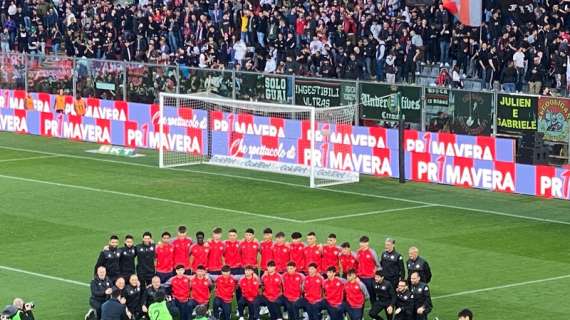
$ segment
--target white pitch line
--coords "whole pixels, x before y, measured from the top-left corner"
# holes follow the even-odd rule
[[[432,300],[444,299],[447,298],[473,294],[503,289],[522,286],[552,281],[565,279],[570,277],[570,275],[564,275],[560,276],[542,279],[535,280],[516,283],[486,288],[466,291],[449,294],[433,297],[432,296]]]
[[[491,210],[471,208],[444,204],[421,201],[403,198],[380,195],[343,190],[326,188],[320,188],[316,191],[339,193],[374,198],[413,203],[423,205],[429,205],[467,211],[489,214],[539,222],[567,225],[570,225],[570,221],[564,221],[542,218],[513,214]],[[29,149],[11,147],[0,145],[0,148],[10,150],[52,155],[57,155],[63,157],[120,164],[158,169],[160,169],[156,166],[146,164],[129,162],[91,157],[41,151]],[[199,174],[241,179],[260,182],[284,185],[301,188],[309,188],[307,185],[278,181],[267,179],[228,174],[176,168],[167,168],[166,170],[189,172]]]
[[[309,220],[305,220],[304,223],[309,223],[327,221],[340,219],[358,217],[371,215],[385,213],[401,211],[430,207],[434,207],[436,205],[422,205],[420,206],[406,207],[381,210],[359,213],[328,217],[313,219]]]
[[[89,284],[73,280],[48,275],[24,270],[0,265],[0,270],[12,271],[13,272],[25,274],[34,276],[47,279],[63,282],[72,284],[80,286],[88,287],[90,286]]]
[[[110,194],[155,201],[187,206],[200,208],[220,211],[243,215],[260,217],[268,219],[287,221],[287,222],[302,223],[302,221],[283,217],[273,216],[262,214],[238,210],[218,207],[194,203],[148,196],[137,194],[123,192],[83,186],[77,185],[66,184],[48,181],[5,175],[0,175],[0,178],[19,181],[42,184],[63,187],[76,189]]]
[[[62,157],[59,155],[48,155],[44,156],[30,157],[24,158],[20,158],[4,159],[0,159],[0,163],[10,162],[14,162],[30,160],[45,159],[51,158]]]

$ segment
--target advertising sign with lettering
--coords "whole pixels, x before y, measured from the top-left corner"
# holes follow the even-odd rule
[[[361,83],[360,102],[362,106],[362,112],[361,117],[364,119],[398,121],[398,115],[391,106],[391,98],[389,95],[397,92],[401,92],[401,107],[404,113],[405,122],[417,123],[421,123],[422,95],[422,87],[401,86],[373,83]]]
[[[328,81],[309,80],[301,79],[295,79],[295,104],[302,106],[311,106],[321,108],[326,108],[352,104],[356,103],[356,82]]]

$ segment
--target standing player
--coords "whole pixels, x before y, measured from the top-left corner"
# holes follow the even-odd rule
[[[134,240],[132,235],[126,235],[124,242],[124,247],[119,249],[121,255],[120,260],[120,269],[121,277],[125,278],[125,280],[128,280],[130,276],[136,273],[135,262],[136,253],[136,249],[134,246]]]
[[[287,264],[290,260],[290,249],[285,241],[285,234],[282,232],[278,232],[276,235],[275,242],[273,246],[273,260],[276,265],[277,272],[282,273],[286,272]]]
[[[143,234],[143,242],[136,246],[137,258],[137,272],[139,280],[142,286],[146,288],[146,285],[151,283],[152,278],[155,274],[155,246],[152,240],[152,234],[148,231]]]
[[[282,276],[276,272],[275,263],[274,261],[269,261],[267,265],[267,272],[262,276],[263,294],[262,298],[262,302],[269,310],[271,320],[282,319],[281,305],[282,289]]]
[[[171,233],[164,231],[161,236],[161,240],[156,247],[156,273],[162,283],[166,282],[169,279],[173,276],[174,262],[174,246],[170,242]]]
[[[428,262],[419,256],[419,251],[417,247],[410,247],[409,252],[409,258],[407,262],[408,279],[408,283],[410,283],[410,277],[413,272],[418,272],[422,281],[428,285],[431,280],[432,274]]]
[[[271,228],[265,228],[263,232],[263,240],[260,245],[260,253],[261,257],[260,264],[260,271],[266,271],[267,263],[272,260],[276,261],[275,260],[273,254],[273,232]]]
[[[303,307],[302,298],[303,286],[304,280],[304,276],[300,273],[296,271],[296,267],[295,263],[291,261],[287,266],[287,272],[282,276],[283,282],[283,304],[287,311],[290,320],[299,320],[299,309]]]
[[[191,289],[191,285],[190,280],[188,276],[184,274],[185,270],[183,265],[176,265],[176,275],[170,279],[168,281],[165,285],[165,287],[170,288],[170,293],[174,301],[175,305],[179,312],[180,316],[180,320],[190,320],[192,312],[190,310],[190,301],[189,303]]]
[[[343,281],[344,280],[336,276],[336,270],[331,266],[327,271],[327,278],[324,283],[324,288],[325,306],[329,315],[330,320],[342,320],[343,318],[344,285]]]
[[[255,233],[252,228],[248,228],[245,232],[244,239],[240,244],[241,261],[243,265],[250,265],[255,266],[256,270],[255,271],[257,274],[258,270],[258,255],[260,248],[259,242],[255,239]]]
[[[97,269],[101,266],[105,267],[107,276],[113,283],[120,275],[120,257],[121,255],[118,249],[119,238],[115,235],[112,235],[109,239],[108,245],[101,251],[95,266],[94,270],[94,274],[97,274]]]
[[[432,304],[429,288],[424,282],[421,282],[421,278],[418,272],[413,272],[411,276],[411,286],[410,290],[413,295],[415,318],[417,320],[428,320],[428,315],[431,311],[433,307]]]
[[[327,244],[322,247],[322,267],[321,272],[324,273],[331,267],[335,267],[336,270],[339,270],[339,257],[341,252],[341,248],[337,244],[337,239],[335,234],[331,233],[327,239]],[[354,267],[350,268],[353,269]]]
[[[208,259],[207,270],[210,275],[220,275],[223,264],[224,246],[224,242],[221,240],[222,236],[222,228],[216,227],[212,232],[212,239],[208,243],[209,250],[208,255]]]
[[[366,287],[358,278],[355,270],[349,270],[347,274],[347,281],[344,286],[344,290],[346,299],[346,306],[345,310],[351,320],[363,320],[363,311],[365,302],[369,297],[368,291]]]
[[[91,293],[90,304],[91,308],[85,316],[85,319],[100,319],[101,315],[101,307],[104,302],[108,300],[112,292],[112,283],[110,279],[106,276],[106,270],[104,266],[98,266],[95,278],[92,280],[90,285]]]
[[[189,304],[190,304],[189,311],[191,315],[195,307],[200,305],[204,305],[208,308],[210,297],[210,290],[212,286],[212,283],[208,276],[207,276],[205,267],[200,265],[196,270],[196,275],[191,276],[190,280],[191,292]]]
[[[369,292],[371,305],[376,299],[374,294],[373,285],[375,273],[380,265],[378,261],[378,257],[375,251],[369,247],[369,238],[366,236],[362,236],[360,239],[360,247],[357,253],[357,265],[358,267],[357,272],[358,276]]]
[[[305,309],[308,315],[309,320],[321,320],[321,312],[323,308],[323,290],[324,280],[322,276],[318,273],[316,264],[313,263],[309,265],[308,274],[305,278],[303,287],[305,303]]]
[[[382,252],[381,257],[380,265],[383,272],[387,281],[391,282],[395,286],[400,280],[405,279],[405,269],[404,265],[403,258],[395,249],[395,240],[388,238],[385,242],[385,250]]]
[[[302,269],[305,264],[305,254],[304,250],[306,245],[302,241],[302,234],[299,232],[293,232],[291,236],[292,240],[289,245],[290,251],[290,257],[291,261],[295,262],[296,265],[299,266],[299,272],[303,271]]]
[[[376,300],[373,304],[369,312],[369,316],[373,319],[378,320],[382,320],[382,318],[379,314],[384,310],[386,311],[387,320],[391,320],[393,316],[393,307],[395,303],[396,297],[395,290],[391,283],[385,280],[382,271],[376,271],[375,279],[373,287],[375,292]]]
[[[187,236],[187,227],[182,225],[178,227],[177,237],[172,241],[174,260],[174,266],[181,265],[184,267],[186,274],[191,274],[190,259],[190,249],[192,245],[192,239]]]
[[[231,276],[231,268],[227,265],[223,265],[221,272],[221,276],[218,276],[215,282],[215,296],[213,306],[213,311],[215,319],[227,320],[231,320],[231,306],[237,284],[235,279]]]
[[[228,232],[228,239],[224,241],[224,254],[223,252],[224,263],[230,267],[232,275],[243,275],[244,271],[242,267],[240,250],[239,249],[240,243],[237,238],[238,237],[236,229],[230,229]]]
[[[192,273],[195,273],[199,265],[200,266],[206,266],[208,262],[208,258],[209,248],[204,242],[204,234],[201,230],[196,233],[196,243],[191,246],[190,251],[191,267]]]
[[[307,235],[307,245],[304,249],[305,264],[303,271],[307,272],[309,265],[313,263],[317,265],[319,272],[322,266],[322,246],[317,243],[317,238],[315,232],[309,232]]]
[[[342,277],[346,279],[346,275],[347,271],[352,269],[357,270],[358,270],[358,266],[357,257],[355,253],[351,251],[351,248],[349,243],[348,242],[344,242],[341,246],[341,253],[339,257],[339,260],[342,271]]]
[[[244,310],[247,305],[249,315],[248,320],[256,320],[259,318],[260,302],[259,291],[261,283],[257,277],[254,273],[254,268],[250,265],[245,265],[245,276],[239,280],[239,287],[241,291],[242,295],[238,301],[238,308],[239,320],[244,320]]]

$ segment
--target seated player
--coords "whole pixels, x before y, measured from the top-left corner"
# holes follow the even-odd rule
[[[185,270],[183,265],[177,265],[175,270],[176,274],[175,276],[168,280],[165,286],[169,291],[173,299],[176,308],[180,316],[180,320],[190,320],[192,313],[190,309],[190,296],[191,288],[190,277],[185,274]]]
[[[275,263],[274,261],[269,261],[267,265],[267,270],[262,277],[262,284],[263,288],[262,303],[264,305],[268,308],[271,320],[282,319],[281,304],[281,299],[283,290],[282,281],[282,276],[276,272]]]
[[[369,295],[365,285],[362,283],[356,275],[356,270],[349,270],[347,274],[347,281],[344,286],[345,298],[345,311],[351,320],[363,320],[363,311],[365,302],[369,297]]]
[[[308,315],[309,320],[321,320],[321,312],[323,309],[323,290],[324,280],[322,276],[318,272],[317,266],[314,262],[308,266],[308,274],[305,278],[303,287],[304,295],[304,308]]]
[[[90,286],[91,292],[91,297],[89,301],[91,308],[85,316],[85,319],[100,319],[101,315],[101,307],[104,302],[108,300],[112,292],[112,283],[110,279],[106,276],[106,270],[104,266],[99,266],[97,269],[97,273],[95,277],[91,282]]]
[[[254,268],[250,265],[245,266],[245,276],[239,280],[239,287],[241,291],[242,295],[238,300],[238,308],[239,320],[244,320],[244,310],[246,306],[248,309],[248,320],[257,320],[259,317],[259,311],[261,300],[259,293],[261,283],[258,277],[254,274]]]
[[[299,320],[299,311],[303,306],[302,293],[303,291],[304,275],[296,271],[296,264],[292,261],[288,263],[287,272],[282,276],[283,288],[283,295],[282,304],[287,311],[290,320]]]
[[[343,320],[344,308],[343,302],[344,298],[344,279],[337,277],[335,268],[330,266],[327,272],[327,278],[324,283],[324,289],[325,307],[328,313],[330,320]]]
[[[194,309],[194,308],[200,305],[204,305],[208,307],[210,299],[210,291],[212,287],[212,282],[207,274],[204,266],[201,265],[196,268],[196,274],[190,277],[190,281],[191,291],[189,305],[189,311],[191,315]]]
[[[227,320],[231,320],[231,307],[234,296],[237,286],[236,280],[232,277],[231,272],[231,268],[227,265],[223,265],[221,272],[221,276],[218,276],[215,282],[215,296],[213,306],[213,314],[216,319]]]

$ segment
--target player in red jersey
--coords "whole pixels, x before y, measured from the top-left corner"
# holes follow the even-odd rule
[[[183,265],[176,265],[176,275],[168,280],[165,284],[165,288],[170,288],[170,293],[174,301],[174,303],[180,314],[180,320],[190,320],[192,312],[190,310],[191,305],[190,301],[190,294],[191,290],[190,277],[184,274],[185,270]]]
[[[320,272],[322,265],[322,245],[318,244],[316,234],[313,232],[309,232],[307,235],[307,245],[304,249],[305,265],[303,271],[307,272],[309,264],[315,263]]]
[[[360,246],[357,252],[357,259],[358,265],[357,274],[361,281],[366,287],[369,293],[371,305],[376,300],[375,295],[373,288],[375,272],[377,271],[380,266],[377,254],[373,249],[369,247],[369,238],[366,236],[362,236],[360,239]]]
[[[322,247],[322,267],[321,272],[325,273],[331,267],[335,267],[336,270],[339,270],[339,257],[341,252],[341,248],[337,244],[337,239],[336,234],[330,233],[327,239],[327,244]]]
[[[347,274],[347,281],[344,286],[344,291],[346,300],[345,305],[345,310],[351,320],[362,320],[363,316],[363,312],[365,301],[369,298],[368,291],[363,283],[359,279],[356,274],[356,270],[349,270]]]
[[[209,247],[204,241],[204,234],[201,230],[196,233],[196,243],[192,245],[190,250],[191,258],[191,266],[192,272],[196,272],[198,266],[206,266],[208,262]]]
[[[287,267],[287,263],[291,260],[290,257],[290,249],[285,240],[285,234],[282,232],[278,232],[275,238],[275,242],[273,246],[273,258],[276,264],[276,268],[278,273],[284,273]]]
[[[304,275],[296,271],[296,267],[295,263],[291,261],[287,266],[287,272],[282,276],[283,280],[283,299],[282,303],[285,307],[287,311],[290,320],[299,320],[299,309],[303,307],[302,293],[303,291]]]
[[[281,305],[282,293],[282,276],[276,272],[275,263],[274,261],[269,261],[267,265],[267,270],[262,277],[263,293],[262,298],[262,302],[269,310],[271,320],[282,319]]]
[[[215,319],[226,320],[231,320],[231,306],[233,299],[237,286],[236,280],[232,277],[231,272],[231,268],[227,265],[223,265],[221,272],[221,276],[218,276],[215,282],[215,296],[213,306],[213,311]]]
[[[257,274],[258,260],[258,255],[260,248],[259,242],[255,239],[255,233],[252,228],[248,228],[245,232],[244,239],[240,244],[241,261],[243,265],[251,265],[256,267],[256,272]]]
[[[345,242],[341,244],[341,253],[339,257],[341,267],[342,271],[342,277],[346,279],[346,274],[349,270],[353,269],[358,270],[358,264],[357,257],[355,253],[351,251],[351,247],[349,243]]]
[[[224,257],[224,263],[230,267],[232,275],[242,275],[244,274],[241,261],[241,256],[239,248],[240,246],[240,241],[237,240],[238,235],[236,229],[230,229],[228,232],[228,239],[224,243],[225,245],[223,257]]]
[[[209,249],[208,256],[207,270],[210,275],[221,275],[221,270],[224,264],[223,261],[224,250],[225,248],[224,243],[221,239],[222,235],[222,228],[217,227],[212,230],[212,240],[208,241],[208,245]]]
[[[324,280],[322,276],[318,273],[318,269],[316,263],[311,263],[308,267],[308,274],[305,278],[303,287],[304,295],[304,302],[305,300],[304,308],[308,315],[309,320],[321,320],[321,311],[323,308],[323,290]]]
[[[244,310],[247,305],[249,315],[248,320],[256,320],[259,318],[260,304],[260,300],[259,291],[261,284],[260,280],[254,273],[254,267],[248,264],[245,268],[245,276],[239,280],[239,287],[242,293],[241,297],[238,301],[238,308],[239,320],[244,320]]]
[[[339,278],[336,274],[336,270],[334,267],[330,267],[327,271],[327,278],[324,283],[324,288],[325,306],[329,315],[330,320],[343,320],[343,312],[344,290],[344,279]]]
[[[293,232],[291,236],[292,240],[289,244],[290,252],[290,259],[299,267],[298,271],[301,272],[305,264],[305,260],[304,251],[305,245],[302,241],[302,234],[299,232]]]
[[[273,253],[273,237],[272,233],[273,233],[271,228],[266,228],[263,232],[263,240],[260,245],[261,260],[260,261],[260,270],[262,271],[266,271],[266,266],[268,261],[274,260]]]
[[[172,245],[174,250],[174,265],[183,265],[185,269],[185,274],[191,274],[190,261],[190,249],[192,245],[192,239],[187,236],[187,230],[186,226],[181,225],[178,228],[177,238],[172,241]]]
[[[158,244],[155,249],[156,269],[156,275],[160,277],[161,283],[165,282],[173,276],[174,262],[174,248],[170,241],[171,234],[168,232],[163,232],[161,236],[161,240]]]
[[[205,267],[200,265],[195,270],[196,274],[190,278],[191,292],[189,304],[190,304],[189,310],[191,315],[195,307],[199,305],[205,305],[206,307],[209,305],[210,295],[210,290],[212,286],[212,283],[210,279],[207,275]]]

